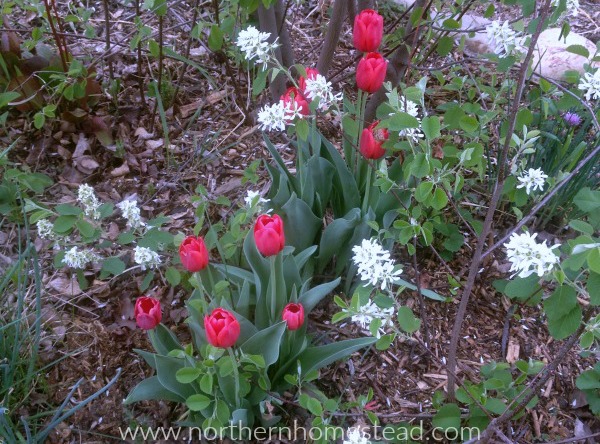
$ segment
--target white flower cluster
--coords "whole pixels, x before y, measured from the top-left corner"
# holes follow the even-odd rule
[[[96,196],[93,188],[86,184],[81,184],[78,189],[78,195],[77,200],[82,204],[84,209],[85,215],[94,219],[99,219],[100,215],[99,208],[101,204],[100,203]]]
[[[127,225],[131,228],[135,229],[147,226],[141,219],[139,206],[138,208],[136,200],[124,200],[116,205],[121,211],[124,218],[127,219]]]
[[[512,29],[506,20],[502,25],[497,21],[492,21],[487,29],[487,36],[490,43],[494,48],[495,53],[500,56],[509,56],[513,55],[517,56],[525,52],[525,37]]]
[[[36,224],[38,234],[39,238],[52,240],[56,239],[56,235],[53,230],[53,223],[46,219],[40,219]]]
[[[159,254],[148,248],[136,246],[134,250],[134,261],[140,265],[142,270],[146,270],[146,268],[153,268],[157,267],[161,264],[161,260]]]
[[[101,258],[91,250],[80,250],[75,246],[70,249],[71,250],[66,251],[62,263],[63,263],[72,268],[79,269],[83,269],[88,263],[97,261]]]
[[[251,190],[247,190],[247,194],[244,200],[248,208],[258,211],[262,211],[264,207],[271,199],[264,199],[258,191]]]
[[[282,99],[272,105],[265,105],[258,113],[258,120],[261,131],[270,131],[274,130],[285,131],[286,125],[291,124],[296,117],[303,117],[299,110],[295,101],[291,101],[286,104]]]
[[[331,83],[321,74],[317,74],[314,79],[308,78],[306,81],[305,94],[307,99],[312,100],[318,100],[318,109],[325,111],[332,107],[332,105],[337,104],[342,98],[342,93],[334,94]]]
[[[376,319],[381,320],[381,323],[376,334],[376,338],[380,338],[381,334],[385,334],[384,327],[393,327],[394,307],[385,308],[381,308],[372,301],[370,300],[364,305],[360,306],[359,312],[354,314],[351,318],[352,322],[356,323],[364,330],[369,330],[372,321]],[[344,313],[349,311],[347,309],[343,309]]]
[[[600,99],[600,69],[598,69],[593,73],[586,72],[580,80],[578,85],[578,89],[585,91],[585,96],[586,100],[596,99]]]
[[[350,427],[347,431],[345,441],[344,439],[343,444],[368,444],[372,443],[370,442],[359,427]]]
[[[566,10],[563,15],[569,14],[567,15],[578,15],[580,6],[579,1],[580,0],[566,0]],[[551,2],[551,6],[555,8],[559,6],[560,0],[552,0]]]
[[[421,120],[419,116],[419,108],[418,104],[404,97],[400,97],[400,111],[405,112],[410,115],[414,117],[418,120],[419,124],[421,124]],[[423,138],[424,135],[420,127],[416,128],[408,128],[400,131],[399,133],[400,137],[405,137],[413,143],[418,143],[419,139]]]
[[[545,180],[549,177],[539,168],[535,169],[530,168],[528,171],[521,173],[523,174],[517,178],[520,183],[515,188],[525,188],[528,195],[533,191],[537,189],[542,190],[545,184]]]
[[[559,256],[556,255],[553,250],[561,245],[559,244],[548,247],[545,240],[540,244],[535,241],[537,233],[532,235],[528,232],[520,234],[513,233],[509,241],[503,245],[507,250],[507,257],[511,263],[510,271],[523,278],[527,277],[534,273],[541,277],[552,271],[555,265],[559,263]]]
[[[236,44],[245,55],[246,60],[251,61],[255,59],[260,63],[263,63],[263,70],[269,61],[272,51],[279,46],[276,42],[269,43],[270,33],[261,32],[252,25],[245,30],[240,31]]]
[[[369,240],[364,239],[361,244],[353,247],[353,262],[357,265],[361,280],[367,281],[374,286],[378,286],[383,290],[387,289],[388,285],[392,284],[398,279],[398,275],[402,272],[401,268],[395,269],[394,262],[390,257],[390,253],[386,250],[374,239]]]

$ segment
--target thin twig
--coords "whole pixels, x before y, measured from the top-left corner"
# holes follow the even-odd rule
[[[542,31],[545,20],[549,14],[550,6],[550,0],[546,0],[538,16],[538,22],[535,32],[532,36],[530,45],[526,56],[520,68],[515,95],[508,116],[508,126],[503,146],[500,152],[498,163],[499,169],[493,194],[484,222],[483,228],[477,240],[477,247],[472,259],[466,283],[460,301],[452,332],[448,356],[448,369],[454,371],[457,361],[457,354],[461,328],[465,317],[469,299],[472,293],[482,259],[483,249],[486,243],[487,237],[491,230],[496,209],[500,200],[505,179],[504,175],[511,138],[515,128],[516,120],[524,90],[527,76],[527,72],[538,38]],[[449,372],[448,383],[448,393],[451,403],[455,398],[455,379]]]
[[[109,9],[108,0],[103,0],[104,11],[105,23],[105,34],[106,52],[110,54],[111,50],[110,17],[110,13]],[[112,82],[114,78],[113,65],[112,61],[112,57],[108,56],[107,58],[107,62],[109,73],[109,80]]]
[[[421,324],[423,327],[425,340],[425,344],[427,345],[431,344],[430,339],[429,325],[428,318],[425,306],[424,298],[421,287],[421,277],[416,254],[417,248],[417,239],[416,234],[413,238],[413,245],[414,249],[413,258],[413,265],[415,272],[415,280],[417,289],[417,293],[419,301],[420,311],[420,316],[422,320]]]

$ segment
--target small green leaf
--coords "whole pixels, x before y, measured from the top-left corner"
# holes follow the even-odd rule
[[[176,286],[180,283],[181,279],[181,275],[179,271],[175,268],[173,267],[168,267],[166,271],[165,276],[167,280],[171,286]]]
[[[479,128],[479,124],[476,118],[471,116],[466,115],[462,117],[461,116],[459,123],[460,128],[469,133],[473,133],[477,132]]]
[[[186,400],[186,404],[190,410],[195,411],[200,411],[206,409],[210,405],[212,401],[207,396],[200,394],[195,394],[190,396]]]
[[[439,55],[443,57],[447,56],[452,50],[454,46],[454,39],[448,36],[444,36],[439,39],[436,49],[436,50]]]
[[[548,318],[548,328],[552,336],[556,339],[564,339],[576,331],[580,324],[582,319],[582,313],[581,308],[578,302],[575,290],[571,287],[563,285],[557,288],[551,296],[543,304],[544,310]]]
[[[442,406],[434,416],[432,422],[434,426],[440,429],[444,430],[448,429],[459,430],[461,421],[460,416],[461,413],[459,407],[455,404],[447,404]]]
[[[575,45],[571,45],[566,48],[566,51],[570,52],[574,54],[580,55],[586,58],[587,59],[590,55],[588,50],[585,46],[577,44],[573,44]]]
[[[437,138],[441,136],[440,128],[440,124],[439,117],[435,116],[428,117],[424,117],[422,121],[422,129],[427,139],[432,140]]]
[[[181,383],[185,384],[190,383],[194,381],[199,378],[203,371],[199,368],[191,367],[185,367],[178,370],[176,374],[176,380]]]
[[[592,272],[588,276],[586,284],[586,288],[590,297],[590,304],[595,305],[595,306],[600,305],[600,274]]]
[[[104,260],[102,264],[102,272],[110,274],[115,276],[119,275],[124,272],[126,268],[126,264],[122,260],[117,257],[109,257]]]
[[[54,228],[54,231],[61,234],[66,233],[74,227],[78,219],[76,216],[70,215],[65,216],[60,216],[55,220],[53,228]]]
[[[210,50],[214,52],[221,50],[223,43],[223,33],[221,29],[220,29],[218,25],[214,24],[211,28],[210,34],[208,40],[208,45]]]
[[[59,215],[64,216],[69,215],[73,215],[77,216],[79,215],[84,211],[80,208],[69,204],[60,204],[55,207],[55,210]]]
[[[418,330],[421,324],[421,320],[416,317],[410,307],[405,306],[401,306],[398,310],[398,322],[401,329],[408,333],[412,333]]]

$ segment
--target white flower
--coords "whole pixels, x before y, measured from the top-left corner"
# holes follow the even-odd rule
[[[134,260],[137,264],[141,265],[141,269],[144,270],[147,268],[154,268],[161,264],[161,260],[159,254],[148,248],[136,246],[134,250]]]
[[[577,15],[579,13],[580,3],[579,5],[579,0],[566,0],[566,10],[563,14]],[[560,0],[552,0],[551,2],[551,6],[554,7],[558,7],[560,2]]]
[[[53,230],[53,223],[46,219],[40,219],[36,224],[38,235],[40,238],[45,239],[53,240],[57,237]]]
[[[124,218],[127,219],[127,225],[134,229],[141,227],[145,227],[146,225],[141,219],[140,214],[140,210],[138,206],[136,200],[124,200],[116,205],[121,211]]]
[[[83,269],[89,262],[97,261],[101,258],[91,250],[80,250],[75,246],[66,252],[61,262],[72,268],[79,269]]]
[[[246,60],[250,61],[256,59],[258,62],[263,64],[263,70],[270,59],[270,53],[279,45],[275,42],[273,43],[269,43],[270,33],[259,32],[259,30],[252,26],[251,26],[244,30],[240,31],[236,44],[245,54]]]
[[[380,286],[381,290],[387,289],[388,285],[392,284],[398,279],[398,275],[402,272],[401,268],[395,269],[394,262],[390,257],[390,253],[386,250],[374,239],[369,240],[364,239],[361,244],[353,247],[353,262],[357,265],[361,280],[367,281],[374,286]]]
[[[308,78],[306,80],[305,94],[307,99],[312,100],[318,100],[319,105],[318,108],[323,111],[328,109],[342,99],[342,93],[333,94],[331,82],[328,82],[326,78],[318,73],[314,79]]]
[[[487,29],[487,36],[491,44],[494,48],[495,53],[500,56],[507,56],[520,54],[525,52],[525,38],[520,33],[513,30],[506,20],[502,25],[497,21],[492,21]]]
[[[364,330],[368,330],[373,320],[380,319],[381,323],[375,336],[378,338],[385,333],[384,327],[392,327],[393,325],[394,307],[385,308],[381,308],[369,299],[366,305],[361,306],[359,309],[360,311],[352,316],[351,320],[356,323]],[[348,312],[348,310],[344,309],[342,311]]]
[[[247,190],[247,194],[244,199],[246,204],[248,208],[252,209],[261,210],[264,205],[270,201],[270,199],[264,199],[258,191]]]
[[[578,89],[585,91],[585,96],[586,100],[595,99],[600,99],[600,69],[598,69],[593,73],[586,72],[580,80],[578,85]]]
[[[405,137],[410,141],[413,143],[418,143],[420,139],[424,137],[424,134],[420,128],[409,128],[402,130],[399,132],[399,136],[404,137]]]
[[[359,427],[351,427],[347,430],[346,437],[342,444],[370,444],[370,442],[363,433]]]
[[[419,108],[418,104],[412,101],[407,99],[403,96],[399,98],[400,104],[400,111],[405,112],[412,116],[416,118],[420,121],[419,114]]]
[[[287,123],[286,108],[282,100],[272,105],[265,105],[258,113],[258,120],[261,130],[271,131],[274,130],[284,131]]]
[[[560,258],[555,254],[553,250],[561,245],[558,244],[548,247],[545,240],[540,244],[535,241],[537,233],[532,235],[527,232],[520,234],[513,233],[509,241],[503,245],[507,250],[507,257],[511,264],[510,271],[523,278],[527,277],[534,273],[541,277],[552,271],[555,265],[559,263]]]
[[[78,196],[77,200],[82,204],[84,209],[85,215],[94,219],[100,219],[100,213],[97,209],[100,207],[100,203],[96,196],[93,188],[86,184],[81,184],[78,189]]]
[[[519,183],[516,188],[525,188],[528,196],[532,190],[534,191],[537,189],[542,190],[545,184],[545,180],[549,177],[539,168],[537,169],[530,169],[522,174],[518,179]]]

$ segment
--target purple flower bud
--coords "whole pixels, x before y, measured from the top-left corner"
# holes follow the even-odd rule
[[[574,127],[580,125],[582,122],[582,118],[576,113],[570,112],[566,112],[563,117],[565,122],[568,126],[572,126]]]

